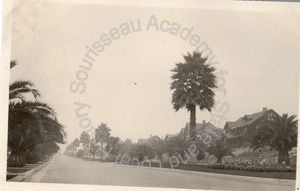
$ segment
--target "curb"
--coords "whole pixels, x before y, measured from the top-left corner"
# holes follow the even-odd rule
[[[29,172],[22,173],[19,175],[13,178],[8,180],[8,182],[22,182],[27,178],[36,172],[40,170],[51,162],[54,158],[51,159],[44,163],[28,171]]]

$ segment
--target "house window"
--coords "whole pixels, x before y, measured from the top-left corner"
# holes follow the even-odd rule
[[[267,119],[269,121],[273,121],[274,114],[273,113],[269,113]]]

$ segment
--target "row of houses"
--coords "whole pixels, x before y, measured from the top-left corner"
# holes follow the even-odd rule
[[[226,135],[228,143],[233,147],[237,147],[249,144],[252,136],[262,123],[267,120],[270,121],[276,115],[280,115],[273,110],[263,107],[261,111],[251,114],[247,114],[241,117],[235,121],[227,121],[225,124],[223,129],[216,127],[209,122],[204,121],[203,119],[202,123],[196,123],[196,137],[201,138],[202,142],[206,137],[203,135],[209,135],[212,142],[220,138],[224,134]],[[160,141],[162,139],[166,140],[170,139],[174,139],[179,137],[188,140],[189,136],[190,124],[186,123],[185,127],[180,129],[179,133],[173,134],[167,134],[164,138],[160,138],[157,136],[151,136],[146,139],[139,139],[138,142],[140,144],[146,144],[144,143],[150,144],[154,142]]]

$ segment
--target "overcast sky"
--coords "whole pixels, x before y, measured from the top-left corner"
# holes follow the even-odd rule
[[[81,110],[86,112],[94,127],[101,123],[106,123],[111,128],[113,136],[118,136],[123,140],[129,138],[136,142],[138,138],[146,138],[152,135],[164,136],[168,133],[177,133],[189,120],[189,113],[184,109],[177,112],[172,109],[170,83],[171,70],[177,62],[183,61],[183,55],[196,49],[189,42],[167,32],[156,31],[154,26],[146,30],[151,15],[155,15],[159,24],[163,20],[178,24],[183,28],[189,28],[194,27],[193,34],[199,35],[201,41],[205,41],[213,51],[219,64],[215,66],[218,71],[222,70],[227,71],[226,82],[226,96],[221,92],[216,92],[216,101],[220,101],[218,106],[227,101],[231,108],[224,116],[227,121],[233,121],[246,114],[250,114],[261,111],[263,106],[273,109],[280,115],[284,113],[297,114],[298,110],[298,92],[299,80],[298,73],[300,36],[299,31],[299,18],[292,14],[268,12],[243,12],[226,10],[222,11],[217,11],[197,9],[176,9],[108,6],[94,5],[36,3],[26,8],[20,8],[14,16],[12,59],[18,60],[18,65],[11,70],[11,82],[19,79],[32,81],[41,92],[43,101],[48,103],[56,110],[59,120],[65,125],[69,142],[79,136],[83,130],[80,126],[75,111],[77,107],[74,102],[89,104],[92,108]],[[136,22],[139,18],[141,26],[141,31],[125,35],[121,35],[119,39],[115,40],[100,53],[88,74],[88,79],[84,81],[87,90],[81,94],[70,92],[70,85],[71,81],[77,81],[76,74],[87,51],[86,46],[92,47],[93,43],[113,28],[119,28],[122,23]],[[216,110],[211,113],[197,109],[197,122],[209,121]],[[222,129],[226,120],[221,120]],[[22,19],[25,14],[26,20]]]

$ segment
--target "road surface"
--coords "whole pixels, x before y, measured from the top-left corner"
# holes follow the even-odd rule
[[[205,173],[197,173],[193,172],[176,170],[177,171],[172,171],[169,169],[162,169],[162,175],[159,168],[141,169],[142,168],[134,169],[129,166],[122,166],[118,164],[110,163],[105,163],[98,161],[90,161],[63,155],[56,155],[53,161],[47,166],[30,177],[25,180],[27,182],[58,183],[86,184],[99,185],[129,186],[150,187],[182,188],[202,189],[209,190],[245,190],[254,191],[252,190],[261,191],[259,190],[282,191],[295,190],[294,186],[275,185],[262,182],[250,182],[226,179],[219,176],[217,177],[205,176]]]

